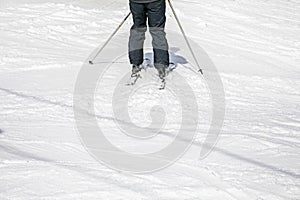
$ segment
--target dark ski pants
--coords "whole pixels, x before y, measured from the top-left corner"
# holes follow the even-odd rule
[[[144,57],[143,47],[145,38],[145,33],[147,30],[147,18],[150,33],[152,37],[152,43],[154,55],[154,63],[156,68],[162,65],[169,65],[169,60],[168,45],[166,37],[166,34],[164,30],[166,21],[165,10],[166,12],[166,4],[165,0],[158,0],[151,3],[138,3],[130,2],[130,8],[132,13],[134,25],[132,26],[130,31],[129,46],[129,58],[131,64],[139,65],[143,63]]]

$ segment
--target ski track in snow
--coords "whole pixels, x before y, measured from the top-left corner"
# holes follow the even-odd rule
[[[200,44],[208,53],[218,68],[224,85],[226,100],[226,114],[223,129],[216,147],[210,155],[203,160],[198,160],[200,150],[205,135],[199,134],[194,144],[184,157],[167,169],[147,175],[133,175],[114,171],[97,162],[86,152],[77,135],[73,117],[73,91],[77,75],[82,64],[99,44],[103,43],[126,14],[128,6],[125,0],[109,1],[60,1],[14,0],[0,5],[0,96],[1,100],[0,109],[0,199],[181,199],[220,199],[295,200],[300,198],[300,162],[299,158],[300,142],[299,138],[300,128],[300,70],[299,66],[300,50],[300,3],[296,0],[253,1],[239,0],[218,0],[210,1],[182,0],[174,1],[174,5],[189,37]],[[99,124],[105,124],[111,140],[130,151],[140,150],[144,145],[118,135],[109,104],[110,85],[114,80],[116,73],[127,73],[130,69],[126,59],[121,60],[113,65],[120,71],[110,72],[102,80],[107,90],[97,90],[96,114]],[[179,65],[176,71],[188,77],[201,104],[199,111],[202,123],[199,127],[199,133],[207,131],[209,120],[209,95],[201,79],[185,65]],[[133,121],[148,120],[148,108],[155,102],[152,97],[161,96],[162,92],[151,88],[138,93],[129,109],[146,111],[132,115]],[[172,121],[165,133],[149,142],[146,150],[162,146],[172,138],[180,120],[176,117],[180,112],[169,105],[166,108]],[[179,31],[168,8],[168,29]],[[163,101],[167,105],[178,104],[168,95]],[[148,77],[153,76],[153,69],[149,69],[141,83],[145,83]],[[121,31],[128,31],[132,22],[128,21]]]

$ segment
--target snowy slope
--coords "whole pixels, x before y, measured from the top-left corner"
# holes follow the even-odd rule
[[[296,0],[275,0],[271,1],[251,0],[202,0],[175,0],[174,5],[189,37],[203,47],[217,67],[223,82],[226,101],[226,113],[221,135],[213,152],[203,160],[198,159],[210,118],[209,95],[204,83],[187,65],[180,64],[176,71],[188,78],[198,99],[201,122],[196,140],[184,156],[173,165],[158,172],[141,175],[136,175],[115,171],[97,162],[83,147],[78,136],[74,120],[73,105],[73,94],[77,76],[83,64],[95,49],[104,42],[128,11],[128,2],[123,0],[110,1],[98,0],[83,1],[39,0],[13,0],[0,3],[0,122],[0,199],[181,199],[256,199],[283,200],[300,198],[300,160],[299,156],[300,144],[300,79],[300,3]],[[110,107],[112,83],[115,83],[117,75],[129,73],[130,67],[125,54],[117,62],[102,80],[105,88],[97,87],[95,109],[98,116],[98,123],[104,126],[108,138],[120,147],[130,152],[151,152],[163,147],[170,142],[172,135],[162,135],[152,139],[148,142],[132,140],[118,133]],[[134,123],[149,123],[148,112],[160,96],[170,122],[165,131],[171,133],[178,128],[180,121],[180,109],[177,103],[168,92],[162,93],[153,86],[135,93],[130,109]],[[167,30],[180,33],[169,9]],[[147,82],[147,76],[151,78],[155,71],[149,69],[141,83]],[[131,22],[127,21],[121,32],[125,34],[129,30]],[[117,43],[124,49],[127,43]],[[175,41],[170,41],[173,47],[177,47]]]

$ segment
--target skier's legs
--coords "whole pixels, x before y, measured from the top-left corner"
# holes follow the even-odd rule
[[[130,9],[132,13],[134,25],[132,26],[130,31],[129,46],[129,55],[130,63],[135,65],[139,65],[143,63],[143,48],[145,37],[145,33],[147,29],[146,23],[147,19],[146,10],[145,4],[130,2]]]
[[[147,4],[148,18],[148,22],[150,31],[152,38],[152,42],[154,54],[154,62],[156,67],[158,67],[161,65],[165,65],[163,66],[169,65],[169,61],[168,44],[166,37],[166,34],[164,30],[166,21],[165,10],[166,12],[166,4],[165,0],[159,0],[152,3]]]

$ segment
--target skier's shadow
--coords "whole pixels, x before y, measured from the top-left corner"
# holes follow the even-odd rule
[[[0,135],[2,135],[4,131],[1,129],[0,130]]]
[[[183,65],[188,63],[188,62],[186,58],[178,54],[176,54],[180,49],[176,47],[171,47],[169,50],[170,62],[175,64],[178,65],[176,64],[181,64]],[[152,61],[153,62],[154,58],[153,60],[153,53],[151,52],[147,52],[149,53],[145,53],[145,59],[148,59]],[[154,63],[150,63],[152,64]]]
[[[176,54],[179,50],[180,52],[180,48],[176,47],[171,47],[169,52],[170,56],[170,61],[177,64],[181,64],[183,65],[188,63],[187,59],[184,57],[178,54]]]

